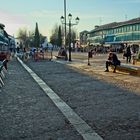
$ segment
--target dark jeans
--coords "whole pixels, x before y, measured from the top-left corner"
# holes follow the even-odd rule
[[[107,68],[111,65],[115,66],[114,67],[114,72],[116,72],[116,69],[117,65],[121,65],[119,64],[121,63],[117,62],[106,61],[106,70],[109,71],[109,68]]]
[[[132,61],[131,60],[131,55],[130,55],[126,57],[126,63],[130,62],[129,63]]]

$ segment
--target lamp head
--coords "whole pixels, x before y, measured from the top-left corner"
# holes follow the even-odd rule
[[[72,19],[72,14],[69,13],[68,18],[70,22]]]
[[[76,22],[76,24],[78,24],[80,19],[79,18],[78,16],[75,20]]]
[[[64,17],[62,15],[60,19],[63,24],[64,22]]]

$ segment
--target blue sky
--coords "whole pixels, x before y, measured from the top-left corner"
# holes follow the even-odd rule
[[[52,30],[55,25],[56,24],[61,25],[60,18],[63,14],[64,8],[64,0],[11,0],[0,0],[0,18],[1,16],[0,23],[2,23],[6,25],[5,29],[8,33],[12,35],[14,34],[16,37],[16,34],[19,28],[27,27],[29,31],[30,30],[34,30],[35,28],[35,23],[38,22],[39,29],[42,34],[45,35],[50,36]],[[70,12],[73,16],[73,21],[74,23],[74,18],[78,16],[80,20],[79,24],[75,27],[79,32],[85,30],[89,30],[89,31],[93,29],[95,25],[100,25],[109,23],[113,22],[117,22],[139,17],[140,15],[140,0],[66,0],[67,2],[67,16]]]

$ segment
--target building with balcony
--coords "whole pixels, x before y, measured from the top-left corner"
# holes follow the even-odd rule
[[[135,45],[139,46],[140,44],[140,18],[136,18],[134,19],[122,22],[115,22],[99,26],[96,26],[95,29],[92,30],[88,32],[88,36],[87,41],[90,42],[91,45],[98,45],[102,46],[111,45],[120,45],[122,46],[126,44]]]
[[[5,25],[0,23],[0,61],[2,61],[8,57],[9,57],[9,50],[11,50],[15,49],[15,40],[13,36],[9,35],[8,34],[4,29],[5,27]]]
[[[9,40],[7,32],[4,30],[5,25],[0,23],[0,44],[4,45],[8,45],[9,44]]]
[[[89,31],[85,30],[81,32],[80,33],[80,42],[79,46],[81,46],[79,48],[83,49],[87,47],[88,43],[87,40],[88,36],[88,32]]]
[[[85,30],[81,32],[80,33],[80,44],[83,45],[87,44],[87,38],[88,32],[89,31]]]

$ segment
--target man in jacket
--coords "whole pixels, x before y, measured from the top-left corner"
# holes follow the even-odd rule
[[[105,72],[109,72],[109,68],[107,68],[111,65],[115,66],[114,67],[114,71],[113,71],[115,74],[117,65],[120,65],[121,61],[120,63],[120,59],[119,61],[118,58],[116,54],[112,52],[110,52],[109,55],[108,60],[106,62],[106,68]]]

